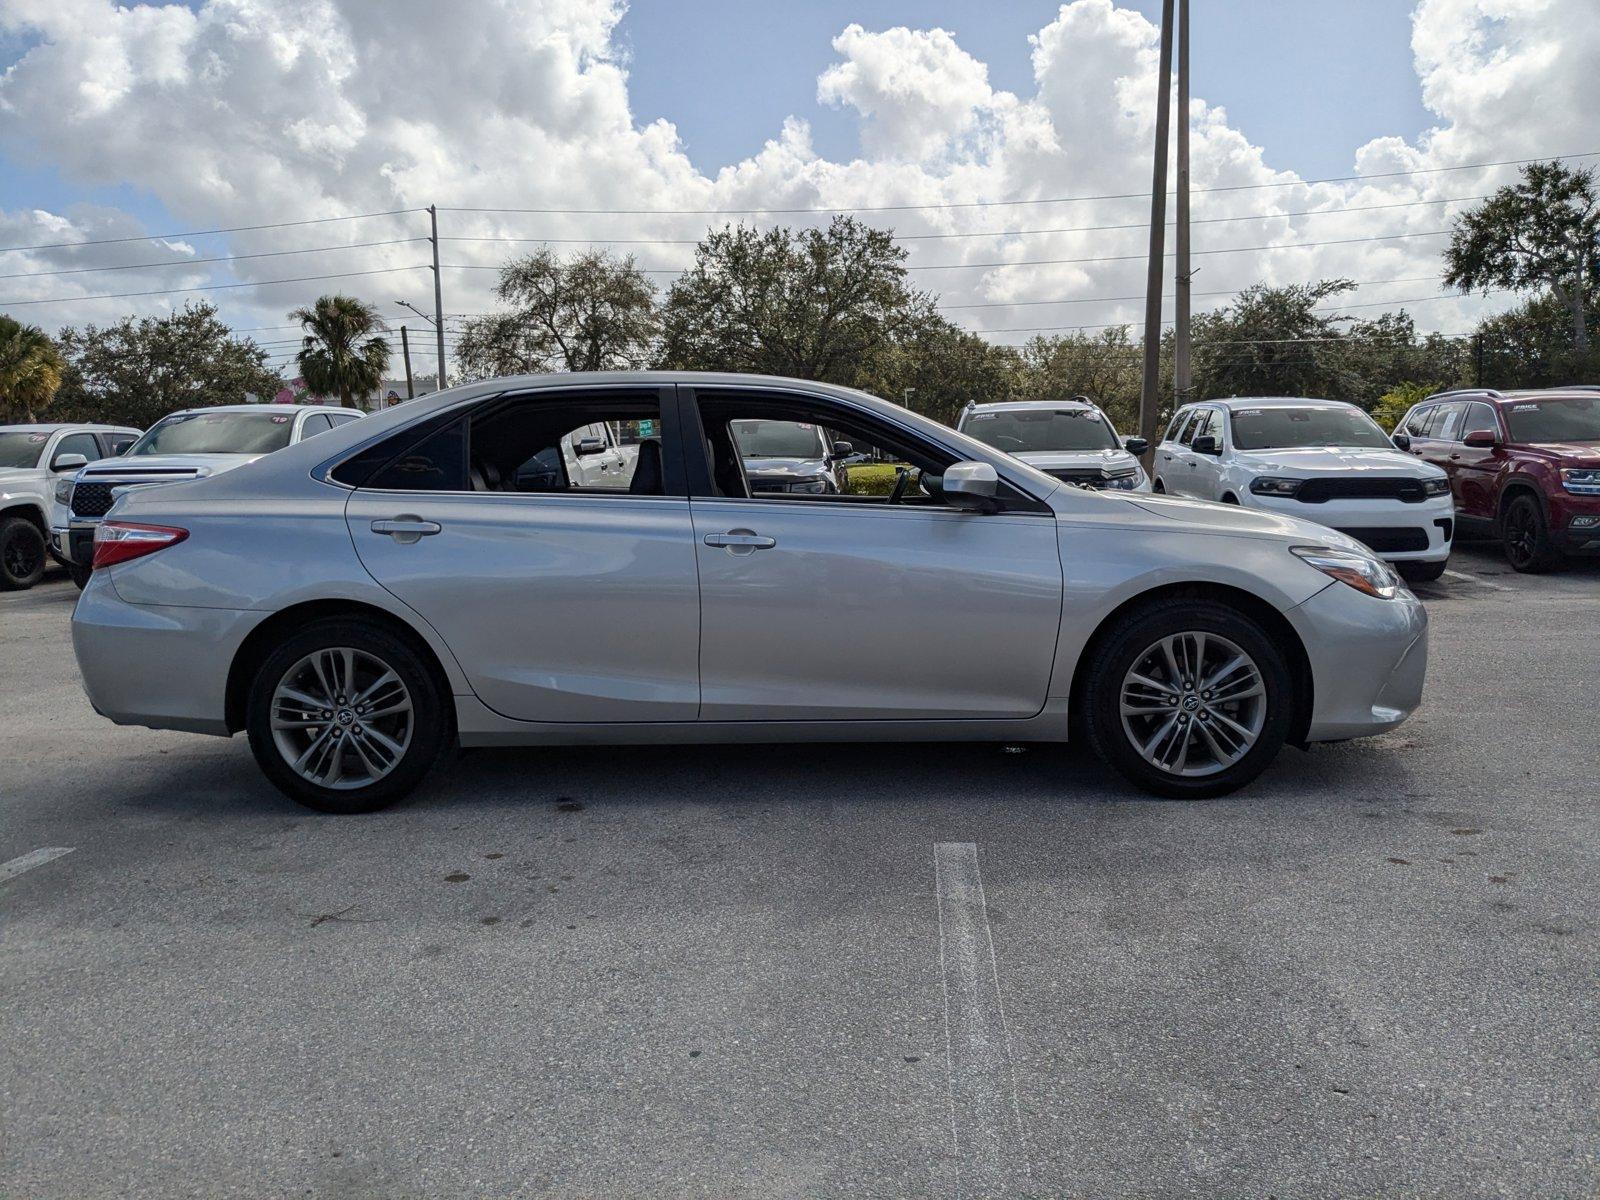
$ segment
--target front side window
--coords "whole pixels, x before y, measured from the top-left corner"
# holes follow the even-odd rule
[[[38,466],[49,439],[50,434],[43,432],[7,431],[0,433],[0,469],[30,469]]]
[[[1232,419],[1234,448],[1241,451],[1314,447],[1391,448],[1389,437],[1365,414],[1352,408],[1307,406],[1303,407],[1269,407],[1235,410]]]
[[[1192,414],[1192,410],[1179,410],[1173,417],[1164,436],[1165,441],[1176,441],[1181,428]]]
[[[963,431],[986,444],[1009,453],[1098,451],[1117,448],[1115,435],[1100,412],[1086,409],[1027,409],[974,413]]]
[[[302,428],[301,437],[304,439],[332,429],[332,422],[328,415],[320,413],[313,413],[306,418]]]
[[[199,412],[174,414],[160,421],[142,436],[128,453],[132,456],[167,454],[267,454],[287,446],[293,429],[294,413],[264,409],[260,411]]]
[[[91,433],[76,433],[65,436],[57,445],[53,455],[53,461],[58,460],[64,455],[73,454],[82,455],[86,461],[96,461],[100,456],[99,444]]]
[[[1503,409],[1512,440],[1518,443],[1600,442],[1600,398],[1572,397],[1566,398],[1514,403]]]
[[[1221,424],[1218,411],[1213,409],[1205,409],[1200,411],[1194,426],[1189,435],[1189,444],[1193,444],[1197,439],[1203,436],[1209,436],[1215,438],[1220,445],[1220,432]]]
[[[1476,432],[1488,432],[1498,435],[1499,430],[1498,423],[1492,409],[1486,404],[1479,402],[1468,405],[1467,416],[1460,433],[1463,439],[1469,434]]]
[[[1196,435],[1200,426],[1204,423],[1207,410],[1197,409],[1190,414],[1191,418],[1187,423],[1178,438],[1178,442],[1183,445],[1188,446],[1192,444],[1193,439]]]
[[[652,392],[620,395],[589,394],[524,397],[490,403],[429,432],[406,431],[364,451],[331,472],[337,481],[374,489],[594,495],[668,495],[660,434],[660,403]],[[624,423],[656,433],[619,448],[607,433],[614,423]]]

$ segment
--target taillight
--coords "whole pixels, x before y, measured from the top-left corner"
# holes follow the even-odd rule
[[[122,521],[103,520],[95,531],[92,569],[99,569],[138,558],[179,543],[188,537],[187,529]]]

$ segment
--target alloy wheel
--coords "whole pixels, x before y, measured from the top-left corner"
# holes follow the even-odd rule
[[[408,688],[394,669],[372,653],[348,647],[328,647],[304,656],[283,674],[271,698],[270,725],[274,743],[288,766],[304,779],[323,788],[350,790],[366,787],[389,775],[404,757],[412,739],[414,727],[413,702]]]
[[[1161,638],[1138,656],[1125,674],[1120,691],[1120,716],[1126,738],[1145,761],[1168,775],[1202,777],[1219,773],[1241,760],[1256,745],[1266,720],[1268,700],[1261,671],[1252,657],[1231,640],[1214,633],[1188,630]]]
[[[41,568],[42,554],[31,538],[18,534],[6,540],[2,562],[8,576],[13,579],[26,580]]]
[[[1523,565],[1535,558],[1537,533],[1534,515],[1530,506],[1520,501],[1512,504],[1505,517],[1503,535],[1508,554],[1514,565]]]

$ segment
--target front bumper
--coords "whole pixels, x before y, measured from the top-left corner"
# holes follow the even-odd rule
[[[1550,504],[1549,529],[1552,540],[1563,553],[1571,555],[1600,555],[1600,496],[1568,493],[1564,492]]]
[[[191,607],[134,605],[123,602],[114,588],[115,567],[92,573],[71,618],[73,645],[88,698],[96,711],[116,723],[191,732],[227,735],[226,690],[228,669],[245,637],[266,616],[267,612]]]
[[[1390,562],[1441,562],[1449,559],[1455,526],[1453,501],[1449,495],[1431,497],[1417,504],[1393,500],[1347,499],[1308,504],[1291,498],[1262,496],[1247,492],[1240,502],[1246,506],[1306,520],[1343,532],[1368,545],[1379,557]]]
[[[1401,724],[1421,703],[1427,660],[1427,615],[1421,602],[1404,588],[1391,601],[1369,597],[1337,581],[1284,614],[1298,631],[1310,661],[1315,699],[1306,741],[1335,741],[1385,732]]]
[[[57,526],[52,529],[50,543],[51,553],[64,565],[74,565],[87,568],[93,564],[93,539],[100,521],[74,517],[67,527]]]

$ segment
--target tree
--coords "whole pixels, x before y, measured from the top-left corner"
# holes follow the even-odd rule
[[[50,405],[56,396],[66,370],[66,361],[57,345],[37,327],[24,325],[8,316],[0,315],[0,420],[33,423],[38,413]]]
[[[631,257],[620,259],[604,251],[582,253],[565,260],[543,249],[502,267],[496,293],[501,301],[514,306],[512,311],[472,319],[465,323],[455,356],[466,378],[485,378],[524,373],[637,369],[650,363],[657,333],[656,288]]]
[[[1379,398],[1370,415],[1387,432],[1392,432],[1397,424],[1413,406],[1441,389],[1440,385],[1407,381],[1396,385]]]
[[[904,251],[889,233],[840,215],[825,229],[794,230],[780,227],[763,232],[740,225],[711,232],[697,247],[695,265],[672,284],[663,310],[663,366],[783,375],[856,386],[884,373],[882,360],[898,339],[932,310],[931,298],[908,287]]]
[[[1142,386],[1141,353],[1127,326],[1118,326],[1092,334],[1077,332],[1064,335],[1032,337],[1022,348],[1017,398],[1031,400],[1059,400],[1083,394],[1105,410],[1119,430],[1137,430]]]
[[[1197,397],[1284,395],[1349,399],[1360,394],[1359,376],[1349,368],[1341,340],[1340,318],[1325,316],[1317,311],[1322,302],[1355,288],[1350,280],[1328,280],[1309,286],[1274,287],[1260,283],[1240,293],[1230,306],[1196,316],[1193,323],[1193,378]]]
[[[312,391],[325,396],[337,395],[344,407],[353,407],[356,395],[368,396],[380,388],[390,355],[387,341],[374,333],[383,325],[376,308],[352,297],[337,295],[320,297],[311,308],[299,308],[287,314],[304,327],[303,347],[297,357],[301,376]]]
[[[856,380],[856,385],[939,421],[954,425],[967,402],[984,403],[1008,398],[1014,389],[1019,362],[1014,348],[992,343],[978,334],[962,329],[930,310],[918,314],[873,361],[872,370]]]
[[[101,421],[144,428],[180,408],[242,403],[249,395],[268,399],[284,386],[279,374],[267,367],[267,353],[249,340],[235,340],[229,328],[217,320],[214,305],[193,304],[163,318],[126,318],[112,326],[62,330],[59,341],[68,366],[54,410],[64,419]]]
[[[1482,367],[1482,384],[1492,387],[1549,387],[1593,378],[1600,370],[1600,354],[1592,344],[1587,354],[1574,348],[1569,323],[1570,310],[1559,298],[1545,291],[1510,309],[1481,320],[1473,336],[1474,351]],[[1595,311],[1591,308],[1587,315],[1594,333]]]
[[[1525,165],[1520,183],[1500,188],[1477,207],[1459,215],[1453,223],[1450,243],[1445,252],[1445,283],[1465,291],[1495,287],[1523,291],[1548,289],[1567,309],[1573,348],[1583,356],[1589,349],[1588,296],[1600,283],[1600,211],[1594,170],[1571,171],[1557,161]]]

